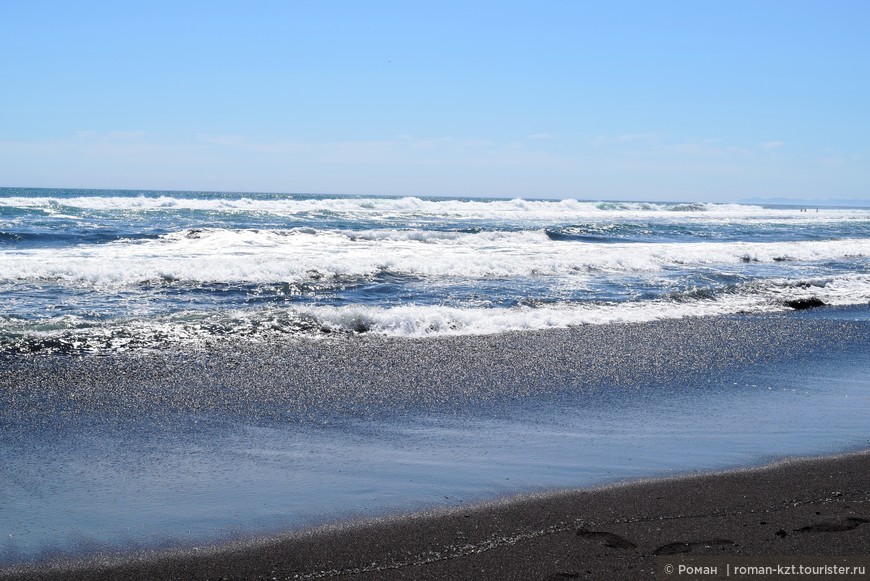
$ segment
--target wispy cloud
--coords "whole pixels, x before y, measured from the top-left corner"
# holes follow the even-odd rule
[[[143,131],[85,131],[78,131],[74,134],[74,138],[84,141],[115,142],[136,141],[147,137],[147,133]]]
[[[403,135],[387,139],[327,141],[274,140],[270,141],[260,140],[241,135],[199,136],[198,143],[205,145],[263,154],[303,156],[315,162],[331,164],[344,164],[356,166],[363,164],[381,165],[456,166],[531,166],[553,169],[574,167],[574,159],[569,156],[557,154],[521,141],[499,141],[465,137],[444,136],[432,137],[419,137]]]
[[[305,146],[297,141],[287,140],[266,141],[253,139],[244,135],[201,135],[196,139],[196,143],[203,145],[215,146],[261,153],[285,153],[290,152]]]
[[[530,183],[544,182],[543,176],[559,175],[576,170],[576,158],[547,149],[546,142],[502,141],[445,135],[432,137],[398,136],[383,139],[328,141],[308,141],[297,139],[266,139],[240,134],[205,134],[182,139],[136,131],[80,131],[64,138],[28,141],[0,141],[0,175],[6,176],[6,183],[56,185],[60,187],[120,187],[228,189],[276,191],[382,191],[383,184],[389,184],[392,192],[418,191],[466,193],[477,184],[492,182],[498,186],[484,186],[486,194],[499,190],[521,171]]]
[[[608,136],[597,136],[590,141],[590,147],[608,155],[656,158],[666,157],[671,158],[679,157],[688,160],[695,158],[717,158],[721,159],[738,157],[749,153],[749,148],[723,143],[719,140],[710,138],[687,140],[675,140],[662,133],[627,133]]]
[[[821,151],[799,155],[779,141],[734,145],[715,139],[680,139],[657,133],[628,133],[590,138],[584,142],[574,139],[534,139],[527,135],[508,140],[451,135],[398,135],[375,139],[321,141],[239,134],[210,134],[179,137],[148,132],[119,130],[115,131],[80,131],[61,138],[40,140],[0,140],[0,185],[75,187],[125,187],[149,189],[204,189],[228,191],[258,191],[481,195],[565,196],[634,199],[709,199],[756,195],[807,195],[830,190],[841,196],[865,196],[869,176],[866,158],[851,152]]]
[[[594,137],[591,141],[591,146],[599,148],[605,148],[617,145],[633,144],[650,145],[661,143],[664,139],[663,135],[656,133],[625,133],[614,135],[601,135]]]

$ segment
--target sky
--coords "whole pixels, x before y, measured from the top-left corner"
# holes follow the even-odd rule
[[[683,201],[734,201],[756,198],[870,200],[870,1],[595,1],[475,2],[287,1],[129,2],[0,0],[0,186],[351,194],[430,195]]]

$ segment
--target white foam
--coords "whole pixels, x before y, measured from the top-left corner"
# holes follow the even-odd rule
[[[502,220],[525,223],[557,222],[568,223],[575,221],[615,218],[628,219],[719,220],[723,219],[778,220],[817,222],[821,220],[870,219],[870,211],[859,209],[821,209],[817,212],[802,212],[798,209],[773,208],[736,204],[693,203],[685,204],[626,202],[596,202],[572,200],[481,200],[423,199],[415,197],[377,198],[334,197],[330,198],[289,197],[198,197],[174,194],[132,196],[79,196],[75,197],[23,196],[0,197],[0,206],[39,209],[58,213],[62,207],[101,211],[149,212],[171,210],[195,210],[230,213],[248,212],[267,213],[285,216],[327,212],[356,219],[362,216],[387,219],[412,216],[446,218],[461,220]]]
[[[390,336],[409,337],[492,334],[508,331],[541,330],[592,324],[635,323],[700,316],[719,316],[740,313],[766,313],[790,310],[785,300],[817,298],[830,305],[849,305],[870,303],[870,275],[846,275],[826,280],[777,281],[745,287],[743,291],[706,300],[673,301],[663,300],[616,303],[567,304],[547,307],[487,308],[456,308],[436,306],[404,306],[390,307],[348,306],[339,307],[327,306],[299,307],[293,310],[315,320],[323,326],[338,331],[366,331]]]
[[[713,298],[672,300],[632,301],[620,303],[566,303],[537,307],[487,308],[475,307],[461,308],[436,305],[366,306],[304,306],[179,312],[171,314],[120,318],[109,323],[103,320],[90,320],[77,315],[46,317],[37,321],[7,317],[0,318],[0,329],[8,342],[27,337],[36,341],[53,338],[75,349],[123,349],[136,346],[194,342],[206,339],[232,336],[257,338],[275,334],[302,334],[318,337],[323,329],[339,332],[364,332],[394,337],[417,338],[421,337],[494,334],[503,332],[557,329],[592,324],[642,323],[658,320],[728,315],[739,313],[769,313],[789,310],[786,301],[814,298],[831,305],[867,304],[870,300],[870,274],[852,274],[813,279],[776,279],[750,282]]]
[[[378,231],[359,233],[306,229],[267,231],[213,229],[178,232],[158,239],[56,248],[21,249],[0,254],[0,281],[49,280],[98,285],[124,285],[165,280],[199,283],[256,283],[301,282],[315,277],[368,276],[385,271],[410,276],[436,278],[461,277],[465,278],[553,276],[581,279],[597,273],[653,273],[669,268],[733,265],[745,262],[772,263],[796,263],[870,257],[870,239],[787,242],[628,243],[620,244],[564,243],[550,240],[543,231],[465,233]]]

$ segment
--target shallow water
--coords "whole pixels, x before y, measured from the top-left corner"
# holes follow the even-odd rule
[[[753,465],[784,456],[823,454],[867,447],[870,442],[870,317],[866,308],[816,311],[769,322],[792,337],[759,337],[756,344],[735,335],[751,322],[733,324],[734,341],[705,347],[712,353],[728,353],[705,369],[690,361],[682,368],[678,356],[685,347],[664,347],[637,359],[638,369],[661,366],[665,373],[607,377],[594,369],[572,388],[559,387],[570,375],[541,375],[539,388],[521,392],[489,373],[494,385],[457,400],[434,380],[430,390],[444,394],[444,403],[398,406],[374,385],[364,385],[353,406],[326,393],[306,415],[289,408],[305,401],[295,396],[272,397],[266,387],[251,390],[248,399],[258,405],[199,402],[199,407],[178,406],[166,368],[156,365],[154,385],[164,389],[140,406],[132,384],[117,383],[126,403],[78,380],[63,386],[64,398],[22,391],[12,398],[8,384],[0,413],[0,499],[0,564],[8,564],[104,552],[196,545],[243,536],[255,536],[355,517],[462,504],[525,492],[600,484],[634,478]],[[54,355],[14,368],[22,386],[30,368],[54,365],[39,381],[74,369]],[[817,342],[794,331],[815,326],[840,340]],[[552,351],[545,335],[525,345],[522,357],[536,357],[533,346]],[[251,364],[273,378],[275,361],[264,359]],[[604,356],[624,354],[624,347],[600,345]],[[660,327],[640,327],[636,336],[653,338]],[[475,349],[477,338],[465,338],[461,344]],[[717,325],[715,320],[700,320],[694,326]],[[352,379],[379,377],[376,370]],[[214,372],[214,382],[231,376]],[[397,349],[411,349],[396,338]],[[767,344],[769,353],[755,353]],[[88,401],[78,408],[75,399]]]

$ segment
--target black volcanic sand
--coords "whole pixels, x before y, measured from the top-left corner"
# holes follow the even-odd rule
[[[259,420],[308,421],[333,414],[345,417],[397,416],[408,411],[461,411],[523,400],[642,389],[672,390],[677,386],[700,388],[717,383],[722,374],[854,354],[859,360],[870,353],[870,320],[812,318],[796,313],[789,316],[752,316],[694,318],[638,324],[591,325],[567,329],[479,336],[397,339],[369,335],[330,337],[317,340],[278,336],[269,341],[216,343],[186,350],[177,348],[105,355],[0,355],[0,420],[21,426],[50,424],[85,417],[122,422],[147,416],[159,422],[166,415],[170,427],[179,414],[194,413]]]
[[[481,579],[520,580],[597,579],[630,580],[655,578],[657,556],[667,556],[674,560],[690,556],[821,555],[866,555],[870,542],[870,451],[837,457],[786,462],[764,468],[645,482],[517,499],[470,508],[346,525],[257,544],[231,546],[202,553],[168,555],[113,565],[96,563],[6,575],[1,578],[107,580],[144,579],[322,579]]]
[[[95,432],[139,422],[171,430],[191,417],[237,418],[246,421],[310,422],[326,418],[396,416],[419,410],[466,410],[588,394],[628,391],[717,388],[722,375],[815,360],[865,360],[870,352],[870,321],[797,314],[690,319],[474,337],[394,339],[372,336],[329,337],[321,340],[276,337],[268,342],[211,344],[197,348],[100,355],[0,356],[0,437],[14,440],[79,421]],[[0,573],[0,577],[46,579],[282,579],[331,577],[381,579],[627,579],[652,578],[656,553],[752,555],[783,554],[865,554],[870,546],[870,455],[866,454],[790,463],[767,468],[510,500],[474,508],[347,525],[318,532],[292,533],[280,540],[250,542],[171,556],[148,553],[148,558],[110,566],[98,560],[82,567],[68,563],[48,569]]]

